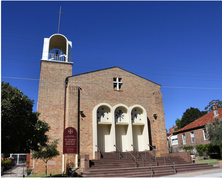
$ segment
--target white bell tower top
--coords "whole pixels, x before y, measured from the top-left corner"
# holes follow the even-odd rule
[[[43,49],[42,58],[41,60],[49,61],[62,62],[72,62],[72,58],[71,60],[72,54],[72,42],[67,39],[64,35],[60,34],[54,34],[49,38],[44,38],[44,42]]]

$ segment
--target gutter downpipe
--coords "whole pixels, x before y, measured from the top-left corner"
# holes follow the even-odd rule
[[[76,160],[75,160],[77,164],[78,162],[78,158],[80,155],[80,90],[82,90],[82,89],[79,85],[78,88],[78,106],[77,110],[78,118],[78,154],[76,154]],[[78,169],[78,164],[76,165],[77,167]]]
[[[64,114],[63,129],[63,135],[65,130],[65,125],[66,111],[66,93],[68,82],[68,78],[70,77],[66,77],[64,84],[64,91],[65,89],[64,96]],[[63,175],[65,171],[65,156],[66,155],[62,154],[62,171]],[[64,143],[64,140],[63,141]]]

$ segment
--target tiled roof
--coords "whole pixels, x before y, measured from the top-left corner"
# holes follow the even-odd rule
[[[173,133],[175,128],[177,128],[177,126],[173,126],[173,127],[169,129],[169,133],[172,134]]]
[[[170,133],[166,133],[167,136],[170,136],[172,134]]]
[[[210,112],[205,115],[194,121],[182,128],[174,132],[174,133],[178,133],[179,132],[188,130],[198,127],[205,126],[208,122],[212,122],[210,123],[214,122],[214,112],[212,111]],[[222,108],[219,108],[218,110],[219,118],[222,118]]]

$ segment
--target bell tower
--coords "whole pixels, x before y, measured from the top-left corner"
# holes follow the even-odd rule
[[[63,155],[63,133],[65,125],[65,112],[66,102],[65,98],[66,90],[66,79],[68,76],[72,76],[72,67],[73,63],[71,62],[72,52],[72,42],[67,39],[64,35],[60,34],[54,34],[48,38],[44,38],[43,50],[42,54],[39,85],[37,110],[40,114],[39,119],[43,120],[49,124],[51,128],[48,134],[52,140],[59,139],[58,150],[60,153],[59,157],[53,158],[48,167],[48,172],[52,173],[63,172],[64,168]],[[35,160],[34,164],[36,172],[33,174],[41,174],[40,170],[44,170],[44,163],[40,160]]]
[[[72,52],[71,53],[72,47],[72,42],[67,39],[64,35],[59,34],[55,34],[48,38],[44,38],[44,43],[42,56],[42,60],[46,61],[50,61],[67,62],[71,62]]]

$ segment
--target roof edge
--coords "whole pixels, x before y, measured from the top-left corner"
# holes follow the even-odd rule
[[[205,127],[205,125],[201,125],[203,126],[199,126],[187,129],[186,130],[178,131],[173,132],[173,135],[177,135],[177,134],[189,131],[201,128]]]
[[[102,69],[100,69],[88,72],[83,73],[70,76],[71,77],[80,76],[78,75],[83,75],[95,72],[97,72],[105,70],[114,68],[118,68],[132,74],[136,76],[146,80],[160,86],[161,87],[163,86],[159,84],[147,79],[136,74],[128,71],[124,69],[117,66],[113,66],[115,67],[110,67]]]

